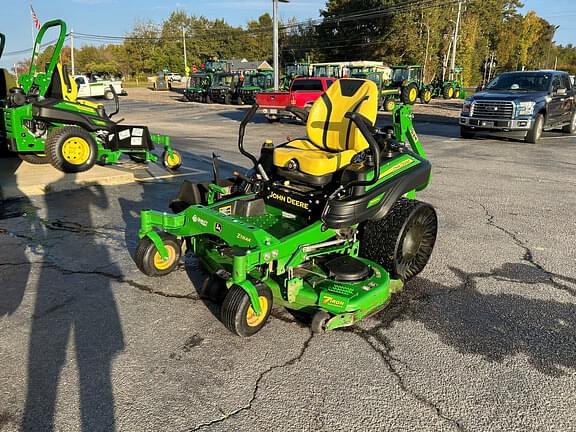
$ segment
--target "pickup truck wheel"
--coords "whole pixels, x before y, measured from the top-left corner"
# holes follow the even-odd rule
[[[572,135],[576,134],[576,111],[572,113],[570,124],[567,125],[562,128],[562,132],[568,134]]]
[[[114,98],[114,94],[110,91],[106,91],[104,94],[104,98],[107,100],[113,100]]]
[[[461,126],[460,129],[460,136],[465,139],[471,139],[475,137],[475,133],[468,128],[464,126]]]
[[[538,114],[531,129],[528,132],[524,140],[529,143],[536,144],[540,139],[542,134],[544,123],[544,117],[542,114]]]

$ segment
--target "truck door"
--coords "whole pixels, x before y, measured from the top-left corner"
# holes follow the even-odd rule
[[[568,96],[566,95],[567,89],[563,87],[560,76],[555,74],[552,78],[551,90],[550,95],[551,99],[548,105],[548,112],[546,125],[549,126],[564,122],[563,115],[564,105],[565,101]]]
[[[89,97],[90,95],[90,90],[89,86],[85,77],[77,77],[75,80],[78,87],[78,93],[77,97]]]
[[[567,89],[566,94],[564,101],[563,108],[563,118],[564,122],[571,122],[571,116],[574,111],[576,107],[576,102],[575,97],[574,86],[571,82],[569,75],[566,74],[561,76],[562,81],[565,88]]]

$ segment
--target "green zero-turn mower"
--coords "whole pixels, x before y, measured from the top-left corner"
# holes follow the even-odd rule
[[[169,205],[176,214],[149,210],[142,211],[138,245],[135,254],[135,261],[141,271],[149,276],[162,276],[174,270],[181,256],[182,245],[186,244],[210,275],[200,292],[203,297],[221,305],[221,319],[228,329],[241,336],[251,336],[264,326],[274,303],[311,318],[311,329],[316,332],[348,326],[382,309],[407,281],[423,270],[431,255],[437,234],[437,217],[433,206],[416,200],[415,194],[429,185],[431,168],[411,122],[411,106],[398,106],[393,113],[393,128],[375,129],[379,95],[375,82],[357,79],[342,79],[335,82],[314,104],[309,113],[299,112],[302,119],[307,120],[307,137],[275,146],[266,140],[258,159],[243,147],[244,129],[259,106],[253,106],[241,122],[238,145],[241,153],[250,159],[254,166],[251,174],[239,175],[232,181],[216,180],[207,185],[184,182],[178,198]]]
[[[49,163],[63,172],[79,172],[88,170],[96,163],[111,164],[117,162],[122,154],[127,154],[137,162],[158,161],[159,157],[152,152],[155,143],[163,146],[164,152],[161,157],[164,164],[169,170],[175,170],[181,166],[182,159],[180,154],[173,149],[167,136],[150,134],[146,126],[137,126],[121,125],[111,119],[119,110],[119,102],[113,88],[116,110],[108,115],[103,106],[87,102],[66,99],[63,95],[63,87],[76,85],[67,73],[62,74],[58,61],[66,35],[66,24],[60,20],[53,20],[45,23],[40,30],[36,39],[29,72],[19,77],[19,87],[12,88],[7,96],[3,110],[4,126],[8,150],[19,154],[22,159],[35,164]],[[45,72],[37,72],[36,62],[43,37],[48,29],[54,27],[59,28],[59,36],[52,55]],[[62,79],[70,81],[65,85],[61,84]]]

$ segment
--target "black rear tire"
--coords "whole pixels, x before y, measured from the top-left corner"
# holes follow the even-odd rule
[[[475,132],[472,131],[468,128],[464,126],[461,126],[460,129],[460,136],[465,139],[471,139],[475,137]]]
[[[443,87],[442,94],[444,99],[449,99],[453,98],[454,93],[454,89],[451,84],[448,84]]]
[[[379,220],[364,222],[360,228],[360,256],[367,258],[381,265],[389,272],[391,277],[405,281],[410,280],[424,269],[432,253],[436,239],[438,222],[436,212],[431,205],[419,201],[402,198],[395,203],[386,216]]]
[[[221,306],[226,296],[228,291],[225,280],[217,275],[213,274],[206,278],[200,290],[199,294],[201,299],[206,299],[217,305]]]
[[[47,156],[48,155],[43,154],[27,153],[19,153],[18,155],[20,159],[31,164],[38,165],[50,164],[50,161]]]
[[[272,294],[269,288],[264,284],[257,284],[257,289],[261,306],[263,306],[263,315],[256,317],[253,312],[249,296],[243,288],[237,285],[233,285],[228,291],[224,300],[221,311],[222,321],[227,328],[232,332],[242,337],[248,337],[253,335],[262,329],[268,320],[272,307]]]
[[[394,99],[392,98],[386,98],[384,101],[383,105],[383,109],[388,112],[389,112],[393,111],[396,105],[396,103]]]
[[[93,167],[97,159],[98,153],[98,147],[92,135],[82,128],[74,126],[66,126],[53,129],[49,132],[45,146],[46,154],[52,166],[66,173],[76,173],[86,171]],[[68,144],[71,149],[69,153],[65,148]]]
[[[425,104],[429,104],[432,98],[432,93],[430,89],[429,88],[425,88],[421,90],[420,95],[421,102]]]
[[[134,258],[135,263],[142,273],[154,277],[167,275],[173,271],[178,265],[181,255],[181,243],[176,237],[166,233],[159,234],[168,251],[169,257],[167,261],[162,261],[158,251],[156,247],[150,238],[146,236],[140,240],[137,246]]]

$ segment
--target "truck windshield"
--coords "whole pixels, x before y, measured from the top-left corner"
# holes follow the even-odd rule
[[[487,85],[486,89],[490,90],[536,92],[548,91],[551,78],[551,74],[541,74],[543,73],[535,74],[505,73],[500,75]]]

